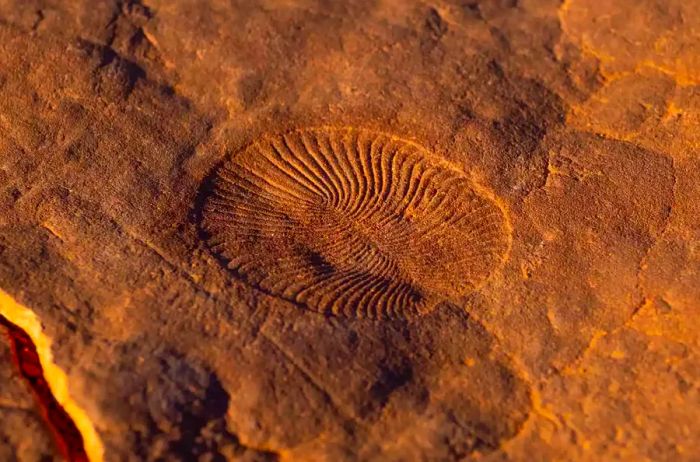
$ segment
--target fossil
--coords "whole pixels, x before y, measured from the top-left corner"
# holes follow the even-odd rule
[[[414,143],[384,134],[358,129],[317,128],[297,131],[262,139],[231,158],[217,171],[211,191],[204,201],[201,223],[211,249],[242,279],[268,292],[322,313],[359,318],[407,318],[429,312],[441,301],[460,297],[478,288],[498,266],[507,252],[510,235],[504,211],[462,172]]]

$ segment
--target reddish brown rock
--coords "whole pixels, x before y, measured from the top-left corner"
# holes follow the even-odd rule
[[[53,361],[67,373],[70,394],[90,418],[104,448],[105,460],[532,460],[695,460],[699,457],[698,350],[700,196],[697,10],[692,2],[633,3],[540,0],[447,2],[361,1],[0,1],[0,288],[36,314],[52,343]],[[361,128],[417,143],[433,158],[454,167],[503,211],[508,223],[508,250],[474,291],[449,290],[430,312],[413,319],[362,319],[321,314],[272,286],[253,284],[216,254],[202,220],[202,208],[221,165],[248,166],[230,159],[246,155],[246,146],[266,136],[317,126]],[[419,247],[420,268],[456,281],[444,261]],[[342,266],[320,254],[306,260],[321,277]],[[256,188],[280,188],[268,175]],[[336,186],[361,191],[338,174]],[[385,261],[395,261],[394,250],[378,249]]]
[[[42,417],[40,410],[32,396],[29,386],[21,378],[10,348],[11,338],[3,331],[0,346],[0,459],[19,462],[60,460],[60,453],[53,440],[45,421]]]

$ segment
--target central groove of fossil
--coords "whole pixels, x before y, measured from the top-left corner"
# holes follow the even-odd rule
[[[251,284],[320,312],[350,317],[403,318],[427,313],[440,301],[465,295],[482,284],[504,258],[510,238],[504,213],[494,201],[478,191],[465,174],[413,143],[380,133],[354,129],[319,128],[292,132],[258,141],[233,157],[218,170],[212,190],[205,200],[201,224],[211,248],[226,261],[228,267]]]

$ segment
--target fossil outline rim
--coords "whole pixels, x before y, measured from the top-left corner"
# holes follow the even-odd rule
[[[321,313],[353,318],[411,318],[431,312],[439,303],[460,298],[480,288],[508,257],[511,245],[511,228],[504,204],[490,191],[471,179],[458,167],[413,141],[377,131],[358,128],[321,126],[294,130],[261,137],[226,158],[214,171],[210,189],[203,198],[199,221],[207,245],[220,261],[241,280],[265,292]],[[448,278],[447,284],[430,277],[424,274],[435,262],[425,256],[425,236],[417,237],[409,232],[403,234],[419,240],[424,250],[412,258],[382,238],[395,231],[417,216],[418,226],[409,226],[426,234],[425,216],[439,214],[440,208],[421,208],[429,185],[432,200],[441,195],[440,207],[448,196],[459,204],[452,207],[449,227],[459,223],[462,229],[449,228],[450,251],[462,251],[462,260],[447,258],[443,249],[442,269],[467,270],[461,281]],[[348,218],[361,224],[370,235],[365,246],[359,245],[347,232]],[[323,241],[324,232],[340,235],[340,246]],[[340,211],[337,226],[324,226],[334,213]],[[448,182],[448,186],[435,185],[431,176]],[[455,241],[455,233],[467,241],[461,248]],[[365,262],[350,258],[353,252],[367,258]],[[409,204],[404,206],[396,199],[407,195]],[[473,218],[470,225],[464,223],[466,216]]]

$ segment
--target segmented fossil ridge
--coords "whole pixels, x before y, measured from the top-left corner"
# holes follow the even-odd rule
[[[233,157],[218,170],[211,193],[205,200],[201,222],[211,249],[225,260],[229,268],[252,285],[320,312],[349,317],[404,318],[427,313],[440,301],[462,296],[474,290],[495,270],[507,251],[510,237],[504,213],[493,200],[480,193],[464,174],[413,143],[383,134],[357,129],[321,128],[297,131],[261,140]]]

